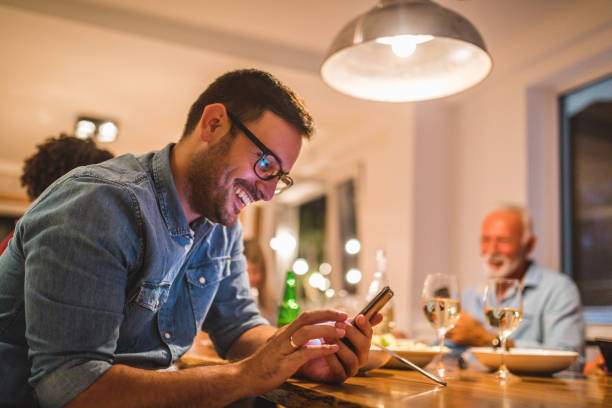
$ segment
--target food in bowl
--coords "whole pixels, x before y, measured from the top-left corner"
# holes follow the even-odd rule
[[[375,335],[372,338],[372,344],[380,344],[386,347],[420,367],[424,367],[430,363],[439,353],[439,348],[436,346],[430,346],[423,342],[407,339],[401,339],[397,338],[391,334]],[[387,368],[410,369],[411,368],[392,357],[388,361],[384,367]],[[448,354],[451,350],[445,347],[442,354]]]

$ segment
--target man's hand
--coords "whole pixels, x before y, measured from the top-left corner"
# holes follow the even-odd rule
[[[584,375],[607,375],[607,370],[605,360],[602,354],[599,354],[596,359],[591,361],[586,364],[583,371]]]
[[[352,324],[348,322],[336,323],[336,327],[343,327],[346,332],[345,339],[351,343],[352,347],[347,346],[344,342],[333,338],[325,338],[324,342],[328,344],[336,344],[340,347],[337,353],[328,355],[320,358],[310,360],[300,368],[297,374],[303,377],[318,381],[339,383],[356,374],[360,367],[364,366],[367,362],[371,342],[372,332],[372,327],[381,322],[383,317],[379,312],[370,323],[363,315],[359,315]]]
[[[456,343],[463,346],[491,346],[493,339],[497,337],[488,331],[481,323],[468,313],[462,312],[459,319],[454,328],[447,333],[446,338],[451,340]]]
[[[323,359],[339,351],[338,340],[344,336],[349,328],[345,329],[346,313],[332,310],[302,312],[295,321],[279,329],[252,355],[238,363],[244,372],[244,377],[252,391],[252,395],[258,395],[278,386],[295,373],[302,366],[310,360]],[[306,344],[313,340],[322,338],[331,340],[322,344]],[[333,370],[336,371],[343,370],[341,364]],[[335,324],[320,324],[327,322],[335,322]]]

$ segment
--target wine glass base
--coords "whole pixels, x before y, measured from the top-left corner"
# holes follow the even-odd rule
[[[508,371],[505,371],[499,370],[495,373],[495,377],[497,381],[500,385],[506,385],[514,383],[519,382],[521,381],[520,377],[517,376],[512,374]]]

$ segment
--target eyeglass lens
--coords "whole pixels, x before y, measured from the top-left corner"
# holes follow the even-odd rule
[[[269,179],[275,177],[279,173],[280,169],[280,165],[274,156],[268,154],[264,154],[258,161],[255,167],[256,173],[260,178],[265,179]]]

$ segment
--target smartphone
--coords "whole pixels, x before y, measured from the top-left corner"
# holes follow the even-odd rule
[[[606,367],[608,372],[612,372],[612,339],[596,338],[595,340],[599,347],[604,359]]]
[[[352,323],[361,313],[370,321],[394,295],[393,291],[388,287],[390,286],[385,286],[350,322]],[[355,350],[353,346],[347,338],[340,339],[348,346],[353,350]]]
[[[394,294],[392,290],[386,285],[354,318],[353,321],[356,319],[359,314],[363,314],[366,318],[366,319],[371,320],[375,316],[377,312],[381,310],[384,305],[391,299]]]

